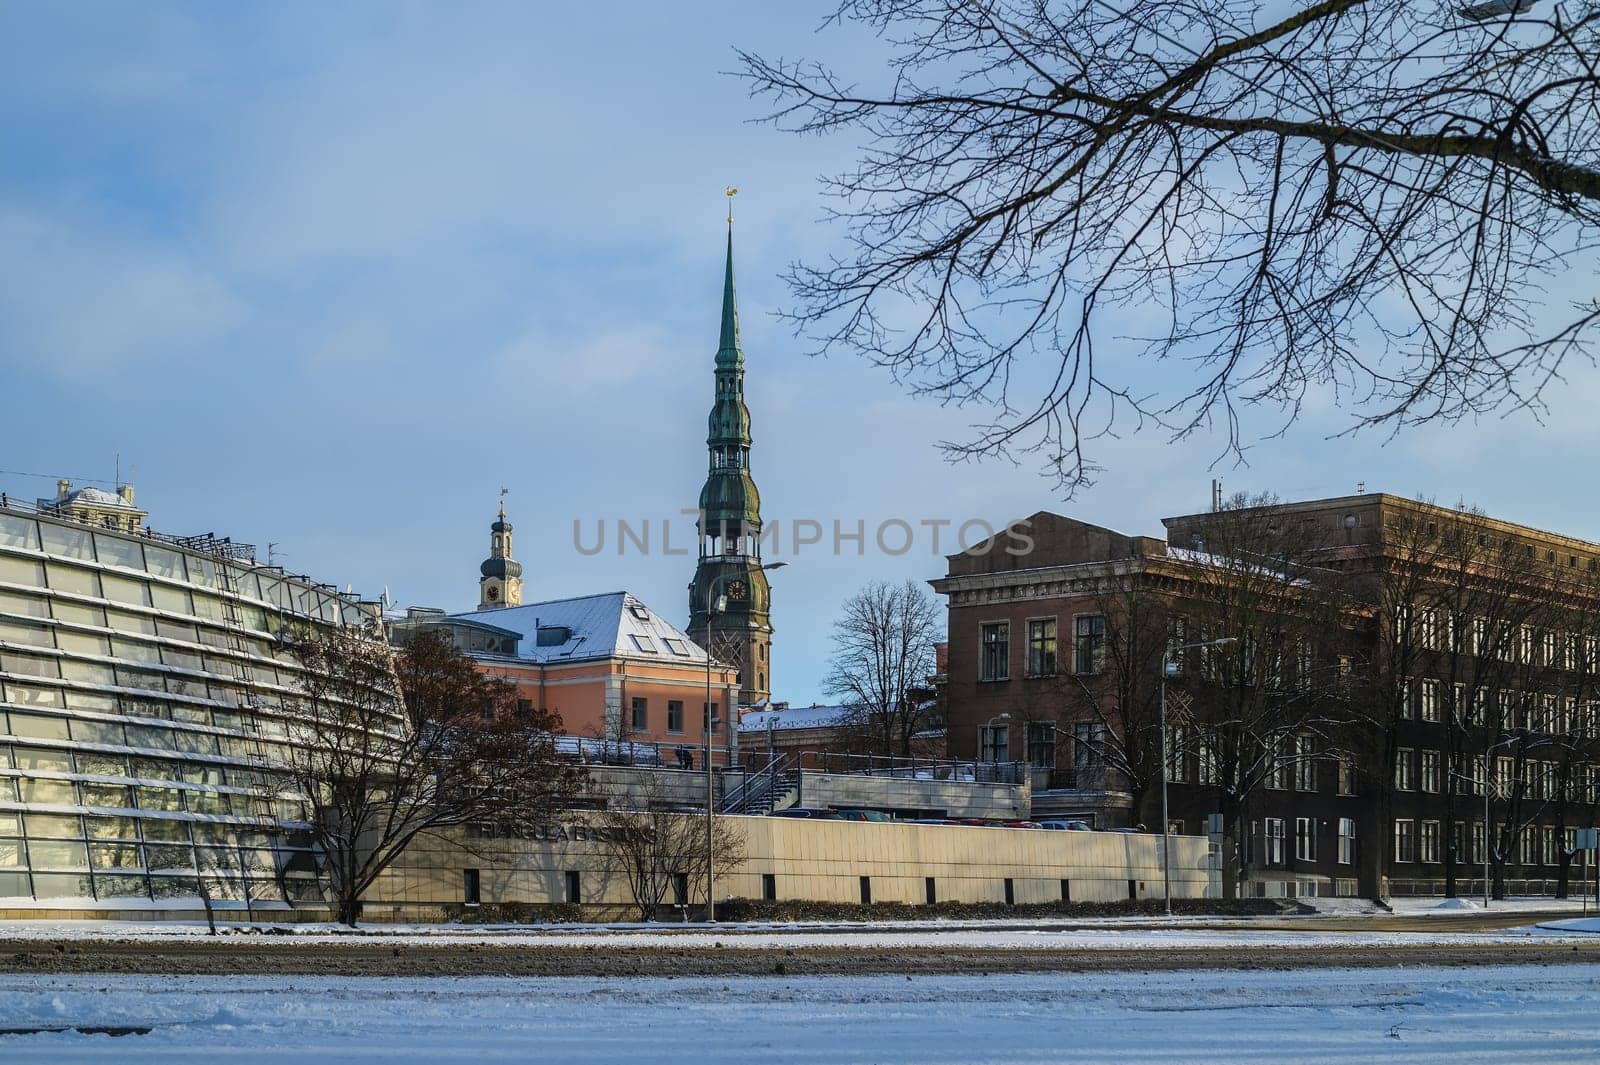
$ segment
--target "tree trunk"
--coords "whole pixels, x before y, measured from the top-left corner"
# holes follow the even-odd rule
[[[1561,840],[1563,844],[1558,851],[1558,874],[1555,895],[1556,899],[1568,899],[1570,889],[1570,878],[1572,866],[1572,855],[1564,848],[1564,835]]]
[[[1372,826],[1365,835],[1369,838],[1363,839],[1359,836],[1357,841],[1362,895],[1375,902],[1385,902],[1384,857],[1387,852],[1385,845],[1393,799],[1386,787],[1379,785],[1370,808],[1372,812],[1368,823]]]
[[[1222,802],[1222,815],[1223,819],[1221,883],[1222,899],[1228,901],[1237,900],[1241,868],[1240,835],[1240,803],[1225,796]]]
[[[337,919],[339,923],[344,924],[353,929],[357,927],[357,923],[361,913],[361,903],[358,896],[353,895],[348,897],[341,895],[337,907]]]

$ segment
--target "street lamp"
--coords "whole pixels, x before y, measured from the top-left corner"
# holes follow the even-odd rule
[[[712,696],[712,623],[714,615],[726,610],[726,596],[716,596],[716,589],[721,582],[736,575],[734,571],[715,576],[708,584],[706,591],[706,638],[704,650],[706,657],[704,719],[706,798],[707,923],[715,923],[714,827],[715,801],[712,756],[713,733]],[[771,571],[787,566],[786,562],[778,561],[759,566],[760,571]],[[725,709],[727,720],[731,722],[733,710],[731,706]]]
[[[1222,637],[1217,639],[1166,648],[1163,653],[1159,686],[1159,708],[1161,805],[1163,891],[1165,916],[1173,916],[1170,877],[1170,823],[1168,815],[1168,744],[1166,718],[1166,697],[1167,679],[1179,672],[1179,664],[1171,659],[1175,653],[1191,649],[1225,646],[1237,642],[1238,637]]]

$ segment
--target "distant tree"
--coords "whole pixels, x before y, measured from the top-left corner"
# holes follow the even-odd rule
[[[681,884],[685,906],[704,901],[706,884],[706,820],[704,812],[687,811],[675,804],[652,774],[638,785],[613,796],[596,817],[609,868],[625,880],[640,921],[653,921],[676,883]],[[714,860],[718,873],[734,870],[745,862],[746,838],[737,821],[719,817],[713,835]]]
[[[555,714],[519,709],[511,685],[484,675],[440,633],[420,631],[396,654],[371,632],[351,628],[310,632],[291,641],[305,674],[289,727],[290,773],[310,804],[311,835],[321,851],[339,922],[355,925],[363,895],[419,834],[477,822],[498,822],[513,827],[537,825],[577,791],[583,777],[577,768],[557,755],[553,738],[561,723]]]
[[[834,652],[823,689],[844,701],[850,712],[850,724],[863,738],[862,745],[868,753],[892,756],[910,756],[913,737],[934,718],[932,702],[920,696],[935,668],[935,646],[943,631],[941,612],[929,591],[916,581],[900,583],[873,582],[847,600],[833,630]]]
[[[1247,446],[1242,409],[1261,406],[1278,427],[1329,397],[1349,412],[1349,426],[1391,429],[1542,406],[1545,393],[1573,359],[1586,360],[1600,325],[1590,254],[1600,236],[1600,9],[1597,0],[1295,0],[842,0],[830,21],[862,24],[885,40],[891,58],[877,88],[814,63],[740,55],[751,90],[774,101],[773,123],[804,134],[839,133],[865,146],[859,165],[829,181],[849,247],[826,261],[793,269],[794,322],[823,347],[855,350],[918,393],[997,410],[970,438],[945,445],[955,457],[1033,453],[1068,492],[1091,482],[1099,471],[1087,449],[1099,435],[1151,427],[1175,437],[1220,426],[1235,456]],[[1114,357],[1112,342],[1131,343],[1139,361]]]

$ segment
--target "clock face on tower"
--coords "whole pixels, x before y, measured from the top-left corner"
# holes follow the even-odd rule
[[[499,589],[495,586],[491,585],[486,590],[486,598],[492,602],[498,600],[499,596]]]
[[[729,582],[728,589],[729,598],[733,600],[744,600],[748,598],[748,585],[743,579],[736,579]]]

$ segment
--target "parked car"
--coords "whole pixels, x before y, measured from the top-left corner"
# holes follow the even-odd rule
[[[877,810],[855,809],[846,809],[834,811],[838,819],[856,821],[882,823],[889,822],[893,819],[887,814]]]
[[[1093,831],[1092,825],[1086,821],[1075,819],[1053,819],[1040,822],[1042,827],[1049,830],[1068,831]]]
[[[1016,821],[1008,821],[1002,823],[1002,827],[1026,829],[1041,829],[1045,826],[1038,822],[1026,820],[1018,820]]]
[[[777,817],[817,819],[827,816],[827,811],[813,808],[792,807],[784,809],[771,811],[769,816]]]

